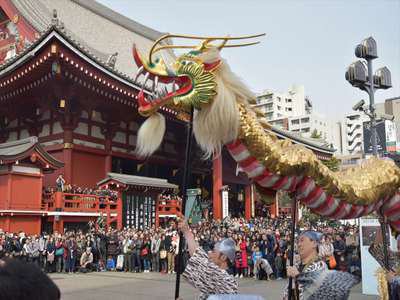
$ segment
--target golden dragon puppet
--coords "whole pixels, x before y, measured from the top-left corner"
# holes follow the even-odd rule
[[[142,156],[149,156],[160,146],[165,132],[165,118],[157,111],[162,107],[179,111],[189,111],[194,106],[193,123],[193,132],[196,140],[207,157],[219,154],[224,145],[232,156],[256,186],[261,193],[267,189],[282,190],[295,192],[296,198],[315,213],[330,219],[347,219],[361,217],[375,211],[386,217],[392,228],[400,233],[400,169],[390,160],[371,158],[362,165],[338,172],[331,171],[320,161],[312,151],[302,146],[293,144],[290,140],[279,140],[267,122],[261,121],[253,107],[256,97],[231,70],[225,60],[221,59],[220,52],[222,48],[253,45],[259,43],[231,44],[227,42],[259,37],[263,35],[235,37],[207,37],[172,35],[168,34],[157,40],[146,58],[133,45],[133,55],[138,68],[138,75],[144,74],[145,82],[149,79],[153,80],[153,91],[152,95],[142,90],[138,96],[138,108],[141,115],[148,117],[139,130],[137,142],[137,153]],[[173,48],[190,48],[189,52],[178,57],[170,67],[160,58],[154,58],[156,52]],[[200,46],[179,46],[161,42],[169,38],[185,38],[201,40]],[[160,93],[154,89],[160,81],[168,88]],[[221,41],[219,45],[212,45],[217,41]]]

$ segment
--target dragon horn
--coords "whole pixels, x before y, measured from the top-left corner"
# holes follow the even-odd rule
[[[224,48],[229,46],[224,44],[226,44],[228,40],[237,40],[254,38],[258,37],[265,36],[265,33],[260,34],[232,37],[228,37],[204,36],[186,35],[170,34],[165,34],[155,41],[149,52],[148,61],[152,64],[152,55],[156,52],[162,49],[184,48],[188,48],[193,49],[197,47],[193,46],[182,46],[166,45],[159,47],[156,46],[162,42],[162,41],[168,38],[181,38],[188,39],[207,40],[211,41],[212,40],[221,40],[225,41],[218,47]],[[255,43],[247,43],[249,44],[236,45],[232,45],[232,47],[247,46]]]

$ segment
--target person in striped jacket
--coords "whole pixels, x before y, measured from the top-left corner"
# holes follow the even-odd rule
[[[192,285],[201,292],[199,299],[207,299],[209,295],[218,294],[237,294],[238,290],[238,284],[234,277],[227,271],[235,261],[235,242],[229,238],[221,241],[215,244],[214,249],[207,254],[199,245],[195,240],[194,236],[186,221],[187,220],[180,220],[178,227],[183,234],[187,243],[190,258],[182,276]]]

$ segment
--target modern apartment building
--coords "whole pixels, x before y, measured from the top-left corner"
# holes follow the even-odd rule
[[[260,94],[257,98],[258,104],[255,106],[260,109],[265,115],[266,120],[277,127],[297,133],[309,139],[315,131],[320,140],[325,141],[328,145],[333,144],[332,141],[331,124],[325,117],[317,113],[313,112],[312,102],[310,100],[305,94],[304,86],[300,85],[293,85],[284,93],[279,93],[267,90]]]
[[[267,121],[271,121],[278,120],[294,116],[304,115],[309,111],[311,111],[312,107],[311,103],[306,97],[304,91],[304,86],[300,85],[292,85],[286,93],[280,93],[274,92],[270,90],[266,90],[257,96],[257,103],[256,107],[260,109],[265,115]]]
[[[364,142],[363,131],[363,122],[369,121],[369,118],[365,114],[358,112],[353,112],[348,114],[347,114],[342,122],[335,126],[335,128],[338,132],[336,139],[340,141],[340,147],[338,147],[338,152],[344,155],[351,155],[361,153],[363,153],[363,146]]]

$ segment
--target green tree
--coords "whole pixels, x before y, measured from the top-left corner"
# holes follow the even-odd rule
[[[322,135],[322,132],[318,133],[317,129],[314,129],[312,132],[310,137],[314,139],[320,139]]]
[[[338,171],[339,170],[340,160],[339,161],[336,157],[332,156],[331,159],[327,160],[322,160],[322,163],[327,166],[330,170],[334,171]]]

